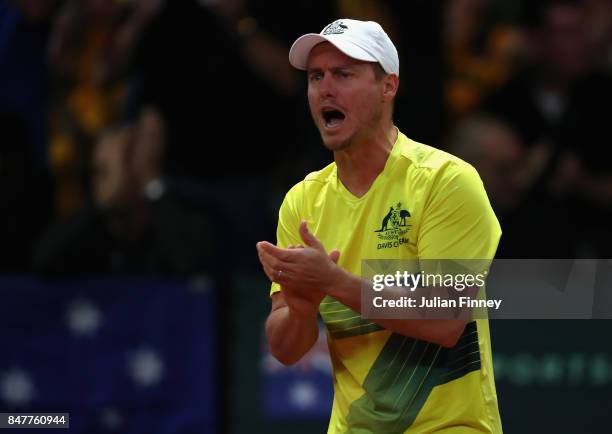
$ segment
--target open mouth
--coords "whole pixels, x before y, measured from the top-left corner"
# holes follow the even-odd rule
[[[322,116],[324,120],[325,126],[327,128],[333,128],[339,126],[343,122],[346,117],[344,113],[337,109],[331,108],[326,108],[322,110]]]

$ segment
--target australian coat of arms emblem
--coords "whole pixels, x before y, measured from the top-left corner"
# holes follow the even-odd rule
[[[395,206],[391,206],[386,214],[383,218],[379,229],[375,230],[379,239],[385,241],[390,241],[393,243],[383,243],[383,245],[378,248],[391,247],[408,242],[403,237],[409,230],[411,226],[408,222],[408,220],[411,216],[410,212],[406,209],[402,209],[402,205],[399,201]]]

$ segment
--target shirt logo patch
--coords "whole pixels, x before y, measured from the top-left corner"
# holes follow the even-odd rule
[[[387,213],[383,218],[380,229],[374,231],[382,242],[378,244],[377,248],[380,249],[396,247],[409,242],[408,238],[402,237],[410,230],[408,229],[412,226],[406,222],[411,216],[410,212],[406,209],[402,209],[402,205],[400,201],[393,207],[392,205]]]
[[[322,31],[322,35],[337,34],[342,34],[349,28],[341,21],[336,21],[325,27],[326,28]]]

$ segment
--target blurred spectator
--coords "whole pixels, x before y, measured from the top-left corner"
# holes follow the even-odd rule
[[[590,72],[589,51],[584,26],[584,11],[580,2],[568,0],[550,0],[535,4],[525,3],[525,20],[527,27],[528,61],[523,71],[491,96],[485,104],[486,111],[497,116],[515,130],[524,146],[540,158],[542,167],[533,181],[521,206],[521,213],[528,213],[531,217],[528,223],[514,234],[506,232],[506,236],[523,238],[525,243],[533,243],[531,252],[524,252],[532,257],[566,258],[575,257],[580,237],[571,213],[574,205],[571,201],[579,174],[580,165],[575,154],[563,139],[566,121],[575,83],[584,78]]]
[[[610,153],[608,144],[612,141],[612,132],[608,126],[607,116],[600,109],[612,96],[612,75],[602,67],[597,47],[607,44],[608,34],[593,16],[595,3],[566,0],[547,0],[533,5],[529,3],[524,4],[529,48],[529,62],[523,72],[492,96],[485,106],[488,112],[497,115],[513,128],[534,158],[540,160],[542,168],[535,177],[521,205],[522,212],[531,214],[532,219],[515,233],[505,235],[537,239],[537,246],[529,254],[535,257],[573,257],[577,256],[606,257],[610,254],[609,222],[611,217],[612,175],[608,162]],[[528,227],[540,227],[538,231],[530,233]],[[598,10],[606,9],[602,3]]]
[[[130,101],[133,82],[130,74],[133,54],[142,33],[148,24],[161,8],[162,0],[137,0],[130,2],[99,0],[67,0],[55,23],[49,49],[53,73],[54,93],[51,106],[51,141],[50,145],[51,159],[57,178],[57,208],[59,213],[64,215],[78,208],[85,198],[85,183],[93,138],[103,129],[124,118],[126,109]]]
[[[590,74],[575,84],[568,105],[567,115],[561,128],[559,141],[567,148],[571,150],[574,160],[573,196],[571,215],[580,237],[580,256],[589,257],[608,258],[612,257],[612,232],[609,225],[612,220],[612,167],[610,163],[612,156],[610,145],[612,141],[612,129],[610,128],[609,111],[602,108],[607,106],[612,99],[612,74],[604,72]]]
[[[300,1],[290,4],[280,1],[262,2],[238,0],[202,1],[187,0],[166,3],[163,11],[148,30],[137,55],[137,61],[143,71],[143,97],[156,104],[168,120],[169,140],[167,163],[168,172],[180,181],[180,188],[208,204],[220,214],[222,241],[218,249],[226,249],[240,266],[247,265],[259,271],[259,265],[253,250],[256,241],[274,234],[278,196],[276,191],[285,191],[285,184],[294,182],[296,164],[301,164],[307,148],[316,136],[310,124],[309,113],[301,103],[304,93],[299,92],[307,82],[288,63],[288,41],[294,39],[303,23],[321,22],[321,28],[327,23],[329,6],[311,7],[310,2]],[[277,19],[285,12],[296,19]]]
[[[556,140],[556,129],[561,123],[567,107],[567,101],[572,83],[588,71],[589,65],[589,57],[584,25],[584,15],[583,10],[577,1],[565,0],[549,0],[535,5],[527,4],[525,21],[527,25],[529,60],[519,75],[493,95],[487,102],[486,109],[500,116],[515,128],[526,146],[531,146],[543,140]]]
[[[225,180],[229,181],[262,179],[294,144],[295,132],[293,99],[300,85],[296,72],[291,70],[287,60],[288,47],[263,26],[260,19],[251,15],[247,2],[242,0],[198,2],[189,0],[182,2],[168,2],[163,11],[147,33],[137,57],[144,73],[144,97],[159,106],[169,122],[169,137],[168,170],[174,174],[204,182]],[[213,148],[231,150],[235,158],[221,163],[210,155]]]
[[[541,171],[545,156],[534,152],[528,153],[515,133],[504,123],[492,117],[480,116],[473,116],[462,121],[455,127],[446,143],[446,148],[453,154],[473,165],[480,175],[494,210],[500,222],[503,232],[497,252],[496,257],[503,258],[528,257],[533,251],[533,243],[525,241],[528,232],[533,234],[532,224],[533,215],[521,208],[525,193]]]
[[[2,252],[0,256],[0,271],[13,273],[24,272],[29,268],[30,249],[52,214],[52,191],[47,164],[46,120],[47,72],[46,51],[50,22],[60,1],[18,0],[0,0],[0,194],[3,212],[0,218],[0,238],[2,242]]]
[[[25,122],[27,145],[30,149],[34,164],[41,169],[47,165],[47,150],[45,117],[47,90],[47,58],[46,51],[50,29],[50,23],[59,5],[59,0],[40,1],[36,0],[0,0],[0,111],[15,114],[21,121]]]
[[[0,113],[0,195],[3,211],[0,215],[0,238],[2,242],[2,251],[0,255],[0,272],[7,273],[25,273],[29,268],[29,259],[31,255],[31,249],[51,215],[51,194],[48,179],[44,172],[33,164],[34,158],[32,149],[28,140],[27,124],[15,114]]]
[[[345,17],[379,22],[388,32],[395,44],[403,65],[400,72],[401,82],[394,106],[394,120],[411,138],[424,143],[439,143],[443,136],[446,121],[444,106],[443,80],[444,76],[444,45],[443,36],[440,30],[443,26],[444,2],[425,0],[412,0],[408,2],[403,0],[338,0],[338,18]]]
[[[158,111],[149,107],[143,110],[137,124],[124,126],[105,131],[96,143],[93,155],[92,203],[86,205],[71,217],[61,218],[50,227],[39,244],[34,259],[34,271],[47,274],[107,272],[138,273],[158,272],[165,273],[189,273],[211,270],[209,254],[213,245],[207,219],[202,210],[197,209],[175,194],[170,183],[162,177],[163,156],[165,148],[165,125]]]
[[[526,153],[521,143],[511,129],[496,119],[479,116],[475,116],[467,119],[459,124],[455,129],[448,143],[447,147],[451,153],[468,162],[476,168],[485,186],[487,193],[496,213],[505,213],[511,211],[517,207],[521,200],[529,178],[528,168],[525,164]]]
[[[445,18],[445,48],[447,67],[447,75],[445,92],[447,108],[451,122],[455,122],[475,110],[489,94],[507,82],[520,64],[524,55],[524,39],[521,31],[512,21],[517,11],[511,10],[507,11],[500,8],[499,1],[489,0],[451,0],[446,3]],[[506,8],[512,5],[509,1],[505,3]]]
[[[585,27],[587,35],[587,39],[593,54],[593,63],[600,68],[607,69],[612,72],[612,0],[583,0],[585,9],[586,19]]]

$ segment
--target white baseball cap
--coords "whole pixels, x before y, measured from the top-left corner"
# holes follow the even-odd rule
[[[380,25],[373,21],[362,21],[350,19],[339,19],[326,26],[319,34],[313,33],[306,34],[298,38],[293,44],[289,52],[289,60],[292,66],[301,70],[306,70],[309,55],[314,46],[325,41],[329,42],[349,57],[359,60],[370,62],[378,62],[387,74],[395,74],[399,76],[399,60],[397,51],[393,43]]]

